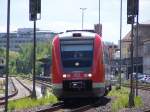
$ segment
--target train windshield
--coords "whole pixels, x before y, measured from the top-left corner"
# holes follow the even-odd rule
[[[93,40],[67,40],[65,41],[61,41],[61,54],[63,67],[65,71],[89,71],[92,65],[93,53]]]

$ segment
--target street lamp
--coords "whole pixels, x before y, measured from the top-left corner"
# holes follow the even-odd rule
[[[83,31],[83,27],[84,17],[84,10],[88,9],[86,8],[80,8],[82,11],[82,29]]]
[[[100,25],[100,0],[99,1],[99,27]]]

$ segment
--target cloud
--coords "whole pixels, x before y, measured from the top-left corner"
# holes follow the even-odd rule
[[[0,26],[0,32],[6,32],[6,28],[2,26]]]
[[[42,27],[43,30],[45,27],[48,27],[49,30],[59,31],[63,32],[61,31],[72,30],[80,30],[81,28],[81,21],[80,23],[76,22],[72,22],[60,21],[50,21],[52,22],[48,22],[48,23],[41,26],[39,27]],[[94,25],[93,24],[85,23],[84,26],[84,28],[88,29],[92,29]]]
[[[10,28],[10,32],[12,32],[17,31],[18,27],[13,25],[13,27],[11,24]],[[7,27],[5,26],[0,26],[0,32],[7,32]]]

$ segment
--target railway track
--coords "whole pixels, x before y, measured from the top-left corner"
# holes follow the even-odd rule
[[[52,84],[51,86],[50,82],[42,80],[36,80],[37,85],[38,84],[42,84],[50,88],[52,88]],[[31,81],[33,81],[32,78],[26,77],[20,77]]]
[[[64,103],[62,102],[60,102],[48,108],[38,110],[37,112],[51,112],[59,110],[63,108],[64,107]]]
[[[10,94],[8,94],[8,98],[11,98],[17,95],[18,94],[18,90],[13,81],[11,80],[13,79],[10,79],[13,87],[14,89],[14,91]],[[1,97],[0,98],[0,105],[4,105],[5,103],[5,96]]]
[[[56,105],[42,110],[36,111],[39,112],[50,112],[59,111],[63,111],[76,112],[82,112],[87,110],[93,107],[92,105],[94,104],[90,104],[82,106],[72,109],[69,108],[72,106],[67,107],[69,106],[65,106],[67,105],[63,103],[62,104]],[[70,105],[70,104],[69,103],[69,105]]]
[[[80,100],[75,100],[71,101],[70,99],[70,102],[65,102],[59,103],[47,108],[43,109],[42,109],[36,112],[57,112],[55,111],[62,112],[83,112],[97,107],[106,105],[106,104],[110,102],[110,99],[106,97],[103,98],[94,100],[88,100],[86,99],[82,100],[84,99]]]
[[[71,105],[72,104],[66,105],[65,103],[61,102],[61,103],[56,104],[52,106],[42,109],[40,109],[36,112],[46,112],[61,111],[65,111],[69,112],[67,111],[72,112],[81,112],[96,108],[96,104],[98,107],[99,109],[99,105],[100,106],[102,105],[97,103],[99,102],[85,104],[83,105],[79,105],[75,107],[71,107],[75,104]],[[148,85],[138,85],[138,89],[144,90],[146,91],[150,91],[150,86]],[[146,108],[142,110],[144,111],[142,112],[150,112],[150,108]],[[129,87],[129,84],[125,84],[122,86]],[[43,82],[41,81],[36,81],[40,84],[43,84]],[[45,84],[43,85],[49,85],[49,83],[44,82]],[[52,86],[47,86],[50,87]],[[134,85],[133,87],[135,87]]]
[[[14,89],[15,91],[7,97],[10,98],[7,100],[16,100],[15,96],[16,98],[17,96],[18,95],[20,91],[17,87],[16,85],[18,84],[14,84],[13,80],[12,82],[13,87],[14,85]],[[22,86],[28,91],[29,91],[30,94],[29,97],[31,95],[31,90],[26,86],[18,79],[15,78],[16,81],[17,79],[17,83],[18,81],[20,85],[21,83],[21,87]],[[0,105],[4,105],[5,103],[4,98],[5,100],[5,96],[3,97],[1,97],[0,100]],[[18,97],[19,99],[24,98],[24,97]],[[27,97],[29,96],[27,96],[25,94],[25,97]],[[22,92],[21,94],[23,95]]]
[[[150,85],[148,85],[138,84],[138,89],[149,91],[150,91]],[[130,87],[130,84],[122,84],[122,86],[126,87]],[[136,85],[134,83],[133,86],[134,90],[136,87]]]
[[[111,101],[109,100],[111,99],[103,98],[95,102],[92,101],[92,104],[90,100],[86,101],[80,100],[82,101],[77,100],[79,101],[75,100],[75,101],[76,102],[72,101],[68,103],[68,101],[64,103],[65,102],[58,103],[52,106],[46,107],[42,109],[37,110],[39,111],[36,110],[36,112],[51,112],[58,111],[63,112],[61,111],[66,112],[81,112],[86,111],[93,108],[96,108],[97,105],[97,107],[102,106],[104,106]],[[48,87],[49,88],[53,87],[49,84],[51,83],[48,83],[45,81],[36,81],[37,84],[42,84]],[[32,81],[32,79],[28,78],[25,79]]]

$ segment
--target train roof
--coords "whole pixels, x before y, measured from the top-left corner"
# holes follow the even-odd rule
[[[61,39],[74,38],[86,38],[84,39],[89,38],[95,38],[96,33],[90,31],[78,30],[70,30],[72,31],[68,31],[58,35],[59,38]]]

